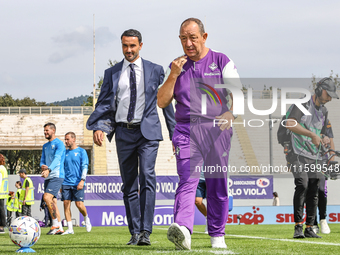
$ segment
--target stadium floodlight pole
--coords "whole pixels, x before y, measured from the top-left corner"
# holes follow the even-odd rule
[[[93,104],[93,112],[95,109],[95,105],[96,91],[95,74],[95,14],[93,14]],[[94,163],[95,157],[94,153],[95,149],[95,144],[94,141],[92,147],[91,160],[91,172],[93,175],[94,171]]]
[[[93,110],[95,109],[95,105],[96,91],[95,74],[95,14],[93,14]]]

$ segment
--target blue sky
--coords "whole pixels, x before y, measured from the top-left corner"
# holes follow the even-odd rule
[[[17,99],[28,96],[41,101],[50,102],[91,93],[93,84],[93,14],[95,14],[96,42],[96,81],[104,73],[109,59],[120,61],[123,57],[120,42],[120,36],[123,31],[130,28],[138,29],[142,33],[144,45],[141,53],[142,57],[165,67],[176,57],[182,54],[178,33],[180,22],[189,17],[196,17],[204,21],[208,35],[207,46],[224,53],[235,62],[241,77],[249,78],[258,77],[274,77],[309,78],[314,74],[318,77],[328,76],[331,69],[336,73],[340,73],[339,18],[340,2],[336,1],[231,1],[203,0],[189,1],[112,1],[100,0],[96,1],[64,0],[53,1],[31,0],[6,1],[0,0],[1,23],[0,28],[1,39],[0,56],[0,96],[7,92]]]

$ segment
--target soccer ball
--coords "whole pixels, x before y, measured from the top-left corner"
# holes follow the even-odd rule
[[[11,224],[9,228],[9,235],[13,243],[19,246],[20,247],[30,247],[34,245],[38,240],[40,236],[41,232],[39,224],[34,218],[26,216],[22,216],[15,219]]]

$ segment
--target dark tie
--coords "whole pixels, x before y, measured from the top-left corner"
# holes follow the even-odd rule
[[[134,116],[135,109],[136,103],[136,77],[134,68],[134,64],[130,64],[130,102],[129,108],[128,110],[127,121],[130,122],[133,120]]]

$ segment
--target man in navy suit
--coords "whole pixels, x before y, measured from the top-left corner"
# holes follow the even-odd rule
[[[142,37],[139,31],[131,29],[124,32],[121,37],[122,48],[125,58],[119,63],[105,71],[104,80],[95,110],[88,119],[87,129],[94,130],[93,138],[96,145],[101,146],[104,138],[105,131],[110,142],[115,132],[115,138],[120,169],[123,184],[122,189],[131,239],[127,245],[151,245],[149,237],[151,233],[154,213],[156,178],[154,169],[159,143],[162,139],[161,126],[157,111],[157,90],[164,78],[164,69],[160,66],[140,58],[139,53],[142,47]],[[173,106],[169,105],[163,111],[171,140],[175,124]],[[138,179],[140,187],[138,191]],[[139,166],[139,177],[138,174],[138,164]]]

